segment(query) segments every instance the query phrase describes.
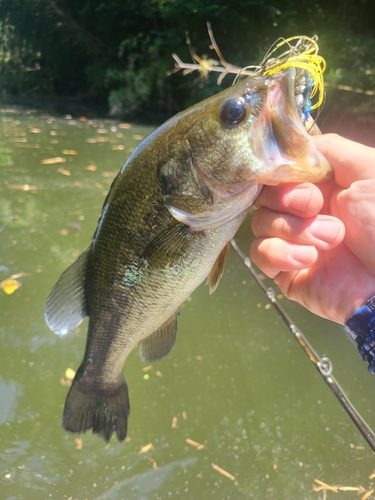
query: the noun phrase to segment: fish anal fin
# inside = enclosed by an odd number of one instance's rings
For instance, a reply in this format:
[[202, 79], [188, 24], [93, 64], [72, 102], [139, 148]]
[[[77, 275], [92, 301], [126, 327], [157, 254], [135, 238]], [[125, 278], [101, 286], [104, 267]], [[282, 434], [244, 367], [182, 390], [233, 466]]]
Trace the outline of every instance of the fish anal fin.
[[167, 356], [173, 347], [176, 339], [177, 323], [178, 310], [164, 323], [155, 331], [150, 335], [141, 341], [139, 351], [141, 359], [145, 362], [151, 363], [159, 360]]
[[78, 370], [74, 379], [66, 400], [63, 417], [63, 426], [65, 430], [74, 433], [83, 433], [91, 429], [94, 434], [98, 434], [107, 444], [115, 431], [119, 441], [123, 441], [127, 433], [127, 422], [130, 410], [127, 385], [123, 377], [107, 388], [100, 390], [94, 386], [88, 388], [82, 380], [83, 367]]
[[212, 294], [216, 289], [223, 274], [225, 265], [229, 252], [230, 246], [230, 242], [228, 242], [220, 253], [215, 262], [207, 278], [207, 283], [209, 287], [209, 293]]
[[47, 300], [44, 313], [45, 319], [47, 324], [50, 329], [60, 336], [64, 336], [76, 328], [81, 322], [87, 314], [85, 284], [87, 264], [91, 246], [88, 249], [81, 254], [79, 258], [64, 271], [50, 293]]

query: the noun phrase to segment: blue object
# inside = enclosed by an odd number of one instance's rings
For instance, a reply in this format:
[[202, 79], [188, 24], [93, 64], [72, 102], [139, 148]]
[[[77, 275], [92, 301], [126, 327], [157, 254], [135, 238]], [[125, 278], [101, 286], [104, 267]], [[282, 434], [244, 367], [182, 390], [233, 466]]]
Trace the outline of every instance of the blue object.
[[371, 373], [375, 373], [375, 295], [367, 301], [365, 305], [358, 309], [349, 319], [344, 326], [346, 331], [357, 344], [359, 352], [364, 360], [369, 363], [368, 369]]

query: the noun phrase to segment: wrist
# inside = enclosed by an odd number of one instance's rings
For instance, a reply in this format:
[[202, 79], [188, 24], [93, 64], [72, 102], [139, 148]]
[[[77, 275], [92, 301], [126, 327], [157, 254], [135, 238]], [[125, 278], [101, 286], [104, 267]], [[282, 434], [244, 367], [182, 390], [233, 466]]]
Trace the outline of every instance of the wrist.
[[345, 330], [356, 343], [363, 360], [369, 364], [368, 369], [370, 372], [375, 373], [375, 295], [369, 299], [359, 308], [353, 314], [344, 325]]

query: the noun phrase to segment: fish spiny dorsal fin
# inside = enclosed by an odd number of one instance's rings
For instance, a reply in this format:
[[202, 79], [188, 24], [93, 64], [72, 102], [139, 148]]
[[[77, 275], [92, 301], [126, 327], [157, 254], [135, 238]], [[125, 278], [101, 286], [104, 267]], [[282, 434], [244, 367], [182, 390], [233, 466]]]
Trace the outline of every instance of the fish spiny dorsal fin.
[[51, 292], [47, 300], [44, 313], [46, 322], [49, 328], [59, 336], [63, 336], [69, 333], [78, 326], [87, 314], [85, 288], [85, 283], [87, 264], [91, 246], [70, 266], [66, 269], [57, 282]]
[[207, 278], [207, 283], [209, 287], [209, 293], [212, 294], [216, 289], [223, 274], [225, 265], [229, 253], [230, 243], [229, 241], [220, 253], [215, 262]]
[[179, 313], [177, 310], [163, 325], [143, 340], [141, 342], [139, 351], [141, 359], [145, 362], [151, 363], [159, 360], [167, 356], [173, 347], [176, 339], [177, 323], [177, 317]]

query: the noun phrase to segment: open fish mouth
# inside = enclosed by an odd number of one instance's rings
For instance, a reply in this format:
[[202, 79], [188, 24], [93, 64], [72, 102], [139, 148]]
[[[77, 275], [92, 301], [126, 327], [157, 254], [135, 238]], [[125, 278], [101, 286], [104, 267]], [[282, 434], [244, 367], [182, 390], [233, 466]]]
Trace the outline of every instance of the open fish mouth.
[[255, 180], [260, 183], [270, 185], [275, 185], [281, 182], [315, 182], [332, 178], [332, 171], [328, 162], [315, 147], [310, 136], [320, 132], [310, 115], [311, 105], [311, 89], [314, 83], [310, 74], [305, 70], [289, 68], [271, 76], [266, 85], [268, 89], [266, 98], [258, 119], [257, 127], [254, 128], [251, 140], [251, 146], [259, 157], [264, 159], [264, 163], [258, 171]]

